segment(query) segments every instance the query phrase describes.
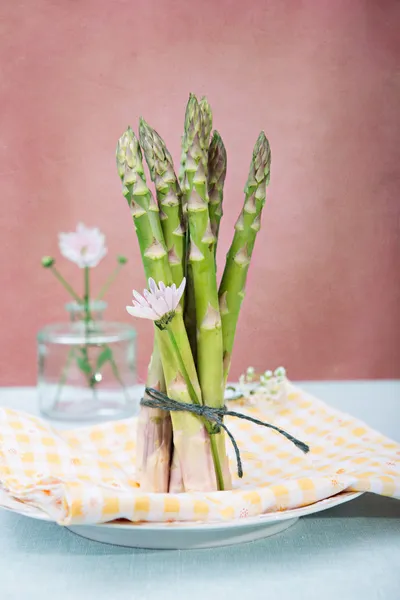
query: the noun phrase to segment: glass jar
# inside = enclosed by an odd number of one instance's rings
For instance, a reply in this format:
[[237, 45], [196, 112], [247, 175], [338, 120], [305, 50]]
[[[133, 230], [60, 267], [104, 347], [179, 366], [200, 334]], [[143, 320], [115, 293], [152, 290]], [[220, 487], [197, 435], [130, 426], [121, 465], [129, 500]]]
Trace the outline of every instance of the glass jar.
[[99, 420], [126, 417], [136, 413], [138, 405], [137, 394], [135, 396], [136, 372], [136, 333], [132, 327], [123, 323], [102, 321], [102, 317], [107, 304], [101, 300], [89, 303], [88, 310], [78, 303], [68, 303], [66, 308], [70, 316], [70, 322], [47, 325], [38, 332], [38, 389], [40, 412], [53, 419], [72, 420]]

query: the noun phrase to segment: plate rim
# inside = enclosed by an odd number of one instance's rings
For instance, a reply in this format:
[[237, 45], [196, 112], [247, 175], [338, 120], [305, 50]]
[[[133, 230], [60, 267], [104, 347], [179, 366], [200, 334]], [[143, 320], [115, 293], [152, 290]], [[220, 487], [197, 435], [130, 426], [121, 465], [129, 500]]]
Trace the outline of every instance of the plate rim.
[[[258, 515], [226, 521], [214, 521], [210, 522], [202, 521], [175, 521], [170, 523], [164, 522], [128, 522], [123, 523], [113, 522], [94, 524], [92, 526], [127, 530], [137, 528], [148, 531], [173, 530], [181, 529], [187, 531], [202, 530], [206, 529], [211, 530], [238, 528], [254, 525], [259, 525], [291, 519], [295, 519], [327, 510], [355, 499], [366, 493], [363, 492], [342, 491], [335, 495], [324, 498], [314, 503], [304, 506], [281, 511], [266, 512]], [[88, 526], [91, 524], [81, 524]]]
[[[202, 530], [214, 530], [237, 529], [282, 521], [290, 519], [295, 519], [327, 510], [356, 499], [366, 493], [362, 491], [348, 491], [344, 490], [336, 494], [307, 505], [287, 510], [267, 512], [255, 516], [226, 521], [189, 521], [155, 522], [144, 521], [136, 522], [126, 520], [125, 522], [87, 523], [72, 523], [64, 526], [69, 527], [98, 527], [117, 530], [128, 530], [132, 531], [136, 529], [147, 532], [176, 531], [192, 532]], [[45, 513], [39, 514], [33, 514], [28, 511], [24, 512], [0, 504], [0, 508], [13, 513], [43, 521], [58, 524], [55, 520]]]

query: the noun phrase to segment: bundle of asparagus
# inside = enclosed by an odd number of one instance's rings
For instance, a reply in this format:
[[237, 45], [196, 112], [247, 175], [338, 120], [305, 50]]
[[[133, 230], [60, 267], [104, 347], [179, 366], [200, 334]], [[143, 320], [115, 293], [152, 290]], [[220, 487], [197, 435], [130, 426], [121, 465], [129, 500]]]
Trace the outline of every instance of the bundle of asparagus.
[[[154, 348], [148, 371], [147, 387], [165, 394], [170, 399], [197, 407], [209, 407], [223, 410], [225, 385], [228, 377], [236, 329], [250, 262], [265, 200], [270, 170], [270, 147], [264, 132], [260, 133], [254, 148], [242, 211], [236, 223], [233, 241], [228, 253], [221, 282], [218, 287], [215, 257], [222, 211], [223, 191], [227, 164], [225, 147], [217, 130], [212, 133], [212, 112], [206, 97], [199, 100], [191, 94], [186, 108], [179, 179], [175, 173], [172, 158], [159, 134], [140, 118], [139, 141], [130, 127], [119, 140], [117, 147], [117, 167], [135, 226], [146, 276], [150, 289], [144, 291], [143, 297], [134, 292], [134, 307], [127, 307], [130, 314], [154, 320]], [[226, 450], [224, 429], [204, 417], [200, 409], [196, 413], [172, 409], [170, 413], [144, 400], [138, 422], [137, 468], [140, 485], [144, 491], [167, 492], [228, 490], [232, 487]], [[143, 166], [142, 150], [157, 194], [155, 199], [147, 184]]]

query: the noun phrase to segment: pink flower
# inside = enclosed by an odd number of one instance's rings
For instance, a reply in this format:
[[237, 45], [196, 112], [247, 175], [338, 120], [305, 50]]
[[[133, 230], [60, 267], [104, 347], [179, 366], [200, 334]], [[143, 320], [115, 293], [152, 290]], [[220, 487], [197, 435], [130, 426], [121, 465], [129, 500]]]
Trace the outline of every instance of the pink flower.
[[186, 280], [184, 277], [178, 289], [174, 283], [172, 286], [165, 286], [164, 282], [159, 282], [158, 286], [151, 277], [148, 281], [150, 291], [145, 289], [142, 296], [134, 290], [133, 293], [134, 298], [133, 303], [133, 307], [127, 306], [126, 308], [129, 314], [136, 317], [158, 321], [164, 316], [174, 312], [179, 304], [179, 303], [185, 288]]
[[97, 266], [107, 252], [105, 245], [105, 236], [96, 228], [86, 228], [83, 223], [79, 223], [75, 232], [63, 233], [59, 233], [59, 246], [61, 254], [66, 258], [77, 264], [81, 268]]

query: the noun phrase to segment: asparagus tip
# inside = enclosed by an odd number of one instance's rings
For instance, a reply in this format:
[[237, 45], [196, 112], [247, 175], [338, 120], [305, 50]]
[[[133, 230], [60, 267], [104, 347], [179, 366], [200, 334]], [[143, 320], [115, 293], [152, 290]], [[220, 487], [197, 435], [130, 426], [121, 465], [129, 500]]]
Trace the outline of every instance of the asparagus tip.
[[223, 140], [222, 139], [221, 136], [217, 130], [214, 130], [212, 136], [212, 142], [213, 140], [215, 144], [216, 143]]
[[264, 163], [265, 167], [269, 169], [271, 160], [271, 154], [270, 145], [264, 131], [261, 131], [257, 139], [253, 152], [253, 160], [257, 162], [257, 157], [260, 157], [262, 162]]
[[260, 147], [260, 146], [265, 144], [269, 145], [269, 144], [268, 140], [264, 131], [262, 130], [259, 135], [256, 142], [255, 149]]
[[212, 184], [221, 179], [221, 184], [223, 185], [225, 179], [227, 164], [227, 156], [225, 147], [222, 138], [217, 130], [214, 129], [208, 153], [208, 163], [209, 183]]

